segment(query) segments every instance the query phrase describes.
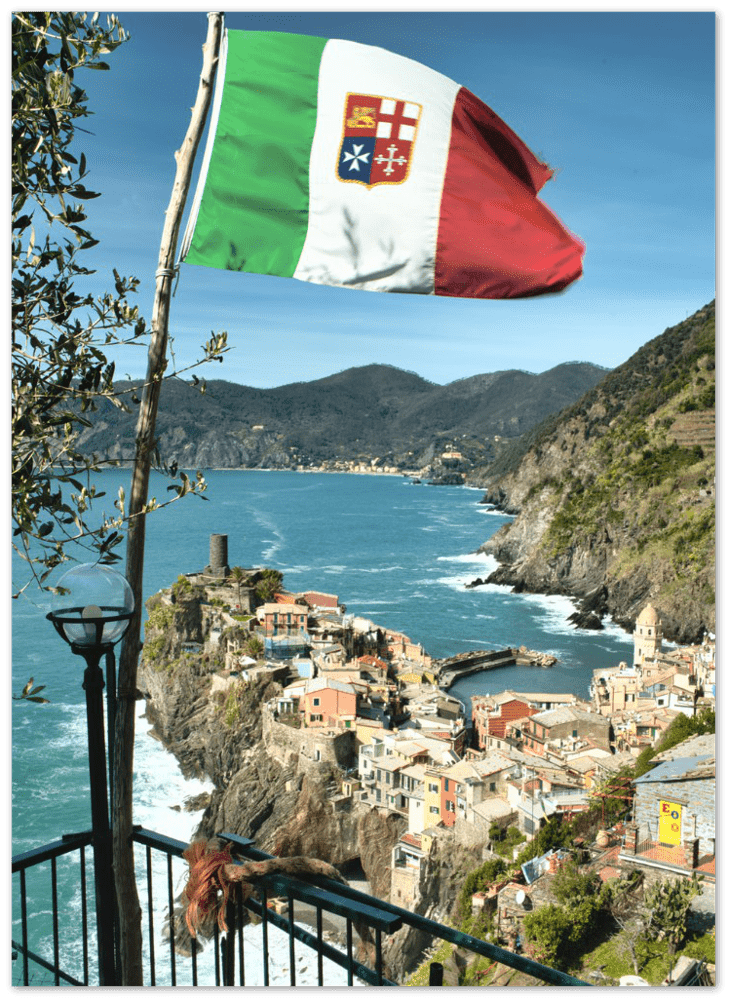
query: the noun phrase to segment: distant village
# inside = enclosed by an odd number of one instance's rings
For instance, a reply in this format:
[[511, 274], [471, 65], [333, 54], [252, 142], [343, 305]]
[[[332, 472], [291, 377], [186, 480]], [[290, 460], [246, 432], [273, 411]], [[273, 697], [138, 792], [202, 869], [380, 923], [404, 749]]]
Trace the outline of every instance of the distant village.
[[[283, 684], [282, 693], [263, 707], [263, 734], [268, 754], [286, 763], [294, 756], [305, 770], [335, 764], [342, 779], [331, 790], [333, 809], [348, 809], [356, 802], [400, 814], [408, 826], [393, 850], [391, 902], [407, 907], [416, 899], [425, 861], [436, 838], [449, 838], [466, 847], [486, 845], [512, 827], [529, 839], [553, 816], [573, 817], [599, 798], [601, 786], [657, 740], [678, 714], [691, 715], [715, 704], [715, 641], [709, 636], [699, 645], [665, 649], [660, 618], [654, 606], [646, 604], [635, 623], [633, 660], [594, 670], [588, 702], [570, 693], [501, 691], [498, 695], [473, 697], [470, 713], [440, 685], [466, 671], [518, 661], [545, 665], [550, 661], [524, 648], [475, 654], [438, 662], [405, 634], [349, 613], [338, 596], [313, 590], [297, 594], [282, 590], [258, 608], [251, 589], [236, 587], [228, 577], [226, 536], [211, 536], [211, 563], [203, 573], [187, 575], [191, 583], [215, 588], [220, 597], [211, 608], [204, 647], [223, 655], [225, 667], [213, 677], [213, 691], [223, 691], [238, 681], [267, 675]], [[604, 832], [593, 861], [604, 879], [620, 873], [620, 865], [641, 865], [656, 872], [687, 875], [696, 870], [713, 880], [715, 847], [715, 763], [713, 735], [699, 737], [657, 758], [658, 765], [635, 782], [632, 822]], [[499, 924], [516, 932], [526, 893], [537, 890], [536, 881], [560, 861], [556, 855], [532, 866], [521, 885], [508, 883], [499, 888]], [[243, 652], [247, 632], [261, 637], [265, 656], [254, 659]]]

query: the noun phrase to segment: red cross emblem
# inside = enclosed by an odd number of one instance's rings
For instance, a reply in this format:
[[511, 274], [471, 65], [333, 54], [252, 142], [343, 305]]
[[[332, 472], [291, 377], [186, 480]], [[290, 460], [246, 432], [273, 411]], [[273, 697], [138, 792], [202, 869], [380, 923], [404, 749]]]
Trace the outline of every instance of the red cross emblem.
[[348, 93], [345, 102], [342, 139], [340, 143], [337, 176], [341, 181], [361, 183], [368, 187], [386, 183], [399, 184], [406, 180], [410, 170], [422, 105], [394, 98]]

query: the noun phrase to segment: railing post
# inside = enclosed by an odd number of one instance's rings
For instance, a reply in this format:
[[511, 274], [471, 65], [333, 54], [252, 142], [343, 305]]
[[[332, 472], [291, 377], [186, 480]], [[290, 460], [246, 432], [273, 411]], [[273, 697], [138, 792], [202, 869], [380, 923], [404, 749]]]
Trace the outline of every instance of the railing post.
[[235, 986], [235, 939], [236, 917], [236, 906], [234, 892], [230, 894], [226, 906], [225, 918], [228, 930], [221, 940], [222, 981], [224, 986]]
[[443, 986], [443, 974], [444, 970], [442, 964], [438, 962], [434, 962], [430, 964], [429, 971], [429, 986]]
[[104, 678], [99, 663], [101, 654], [89, 648], [82, 651], [87, 663], [83, 685], [86, 696], [93, 844], [99, 971], [99, 986], [116, 986], [117, 978], [114, 926], [116, 907], [116, 897], [113, 877], [111, 829], [109, 819], [103, 705]]

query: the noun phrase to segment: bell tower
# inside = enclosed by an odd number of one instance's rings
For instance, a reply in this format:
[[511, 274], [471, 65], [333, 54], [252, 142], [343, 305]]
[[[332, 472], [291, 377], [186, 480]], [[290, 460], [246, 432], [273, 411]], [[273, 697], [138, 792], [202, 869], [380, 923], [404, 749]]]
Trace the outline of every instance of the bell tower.
[[662, 651], [662, 623], [655, 608], [649, 603], [643, 608], [636, 621], [634, 633], [634, 665], [639, 666], [645, 659], [654, 660]]

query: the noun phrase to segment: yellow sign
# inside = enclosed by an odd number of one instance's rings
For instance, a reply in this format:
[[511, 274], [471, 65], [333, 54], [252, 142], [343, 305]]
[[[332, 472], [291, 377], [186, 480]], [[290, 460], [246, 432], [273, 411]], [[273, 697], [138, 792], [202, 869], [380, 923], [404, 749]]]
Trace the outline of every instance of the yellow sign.
[[682, 807], [680, 804], [659, 800], [659, 842], [668, 845], [681, 845], [681, 813]]

